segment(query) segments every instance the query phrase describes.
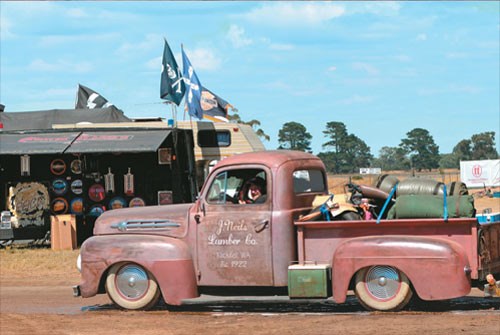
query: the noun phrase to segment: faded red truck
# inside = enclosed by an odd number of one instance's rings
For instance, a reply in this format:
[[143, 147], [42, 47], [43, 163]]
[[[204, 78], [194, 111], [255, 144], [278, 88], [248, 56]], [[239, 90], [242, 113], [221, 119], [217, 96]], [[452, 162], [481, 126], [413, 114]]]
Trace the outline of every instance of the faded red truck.
[[[80, 256], [81, 283], [74, 287], [74, 296], [89, 297], [106, 292], [115, 304], [126, 309], [146, 309], [154, 306], [162, 296], [166, 304], [179, 305], [185, 300], [198, 297], [202, 293], [239, 296], [287, 294], [292, 298], [332, 298], [337, 303], [345, 302], [348, 290], [353, 289], [361, 304], [371, 310], [395, 311], [404, 308], [414, 293], [424, 300], [443, 300], [467, 295], [474, 285], [480, 285], [488, 273], [500, 274], [500, 224], [479, 225], [476, 218], [424, 219], [327, 221], [299, 222], [298, 218], [311, 211], [314, 197], [328, 194], [327, 179], [324, 165], [320, 159], [310, 154], [290, 151], [269, 151], [237, 155], [220, 161], [209, 175], [195, 203], [113, 210], [103, 214], [96, 222], [93, 236], [83, 243]], [[257, 177], [265, 181], [265, 201], [241, 205], [247, 193], [245, 181]]]

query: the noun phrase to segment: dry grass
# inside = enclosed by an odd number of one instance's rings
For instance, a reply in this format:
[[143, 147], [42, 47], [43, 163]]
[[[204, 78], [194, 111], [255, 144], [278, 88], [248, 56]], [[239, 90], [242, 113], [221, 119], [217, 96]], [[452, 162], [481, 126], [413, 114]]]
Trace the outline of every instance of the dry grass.
[[73, 276], [78, 273], [76, 266], [76, 260], [78, 256], [79, 250], [67, 251], [54, 251], [49, 248], [30, 248], [12, 247], [11, 249], [0, 249], [0, 279], [33, 276], [33, 277], [52, 276], [57, 276], [63, 278], [66, 276]]

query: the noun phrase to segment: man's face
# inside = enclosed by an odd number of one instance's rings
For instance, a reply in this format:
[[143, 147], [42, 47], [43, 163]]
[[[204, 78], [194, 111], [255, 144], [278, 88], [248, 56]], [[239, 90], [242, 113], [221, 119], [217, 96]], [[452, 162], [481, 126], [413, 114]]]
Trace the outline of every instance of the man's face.
[[261, 192], [260, 187], [254, 184], [251, 184], [249, 190], [252, 197], [253, 198], [257, 197], [261, 195]]

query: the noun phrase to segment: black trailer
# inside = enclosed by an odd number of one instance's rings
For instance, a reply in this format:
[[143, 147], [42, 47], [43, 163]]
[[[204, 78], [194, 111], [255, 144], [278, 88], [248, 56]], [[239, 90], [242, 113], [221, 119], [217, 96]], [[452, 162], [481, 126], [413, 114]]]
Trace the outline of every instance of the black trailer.
[[[46, 238], [50, 228], [50, 215], [74, 214], [77, 222], [77, 238], [79, 244], [92, 235], [94, 221], [102, 212], [118, 208], [151, 205], [167, 205], [173, 203], [188, 203], [194, 201], [197, 191], [192, 131], [187, 129], [135, 127], [109, 127], [109, 122], [131, 122], [128, 118], [116, 113], [117, 109], [109, 109], [107, 117], [101, 117], [99, 123], [105, 122], [102, 127], [96, 127], [96, 119], [91, 118], [95, 110], [85, 110], [83, 119], [93, 123], [86, 128], [80, 124], [76, 127], [67, 126], [62, 129], [53, 129], [51, 124], [60, 124], [81, 122], [77, 114], [82, 114], [81, 110], [50, 111], [19, 113], [0, 113], [1, 120], [4, 124], [4, 129], [0, 134], [0, 211], [11, 211], [14, 240], [33, 240]], [[46, 121], [34, 124], [27, 120]], [[36, 129], [18, 129], [23, 126]], [[19, 118], [24, 118], [25, 122], [20, 122]]]

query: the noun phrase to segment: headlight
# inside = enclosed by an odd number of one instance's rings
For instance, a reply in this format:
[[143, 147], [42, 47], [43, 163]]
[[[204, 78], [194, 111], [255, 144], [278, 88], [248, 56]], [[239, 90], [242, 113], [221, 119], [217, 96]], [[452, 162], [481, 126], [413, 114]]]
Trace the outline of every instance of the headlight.
[[79, 272], [81, 273], [81, 254], [79, 254], [76, 262], [76, 266]]

